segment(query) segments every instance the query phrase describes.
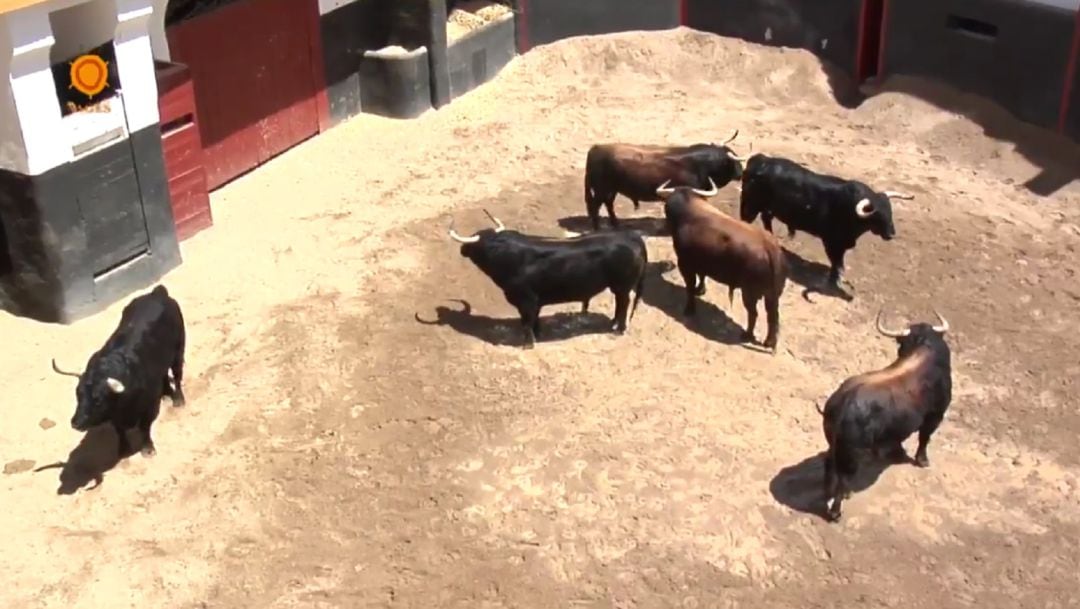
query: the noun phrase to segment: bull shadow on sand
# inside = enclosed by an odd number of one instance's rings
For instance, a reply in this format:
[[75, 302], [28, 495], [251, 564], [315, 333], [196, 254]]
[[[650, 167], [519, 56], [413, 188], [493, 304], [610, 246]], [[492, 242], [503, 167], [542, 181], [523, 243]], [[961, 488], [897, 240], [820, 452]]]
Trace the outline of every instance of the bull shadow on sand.
[[86, 432], [80, 442], [71, 452], [66, 460], [37, 468], [33, 472], [40, 472], [44, 470], [60, 468], [58, 495], [70, 495], [93, 482], [86, 490], [93, 490], [102, 484], [105, 474], [117, 466], [122, 459], [138, 454], [143, 444], [142, 434], [136, 429], [127, 430], [127, 436], [132, 450], [131, 454], [118, 455], [118, 439], [115, 431], [111, 424], [106, 423], [95, 427]]
[[[416, 321], [424, 325], [449, 326], [459, 333], [479, 339], [496, 346], [512, 346], [521, 347], [525, 344], [520, 319], [516, 316], [505, 319], [473, 314], [471, 303], [462, 299], [449, 299], [461, 305], [459, 311], [446, 306], [435, 306], [435, 319], [423, 319], [418, 311], [414, 316]], [[610, 333], [613, 320], [608, 316], [594, 312], [582, 312], [578, 310], [540, 317], [540, 333], [536, 340], [537, 345], [552, 342], [556, 342], [584, 335]], [[606, 295], [610, 296], [609, 291], [598, 295], [592, 301], [593, 306]]]
[[[822, 451], [816, 455], [807, 458], [796, 464], [782, 468], [770, 482], [770, 492], [776, 501], [798, 512], [818, 516], [827, 522], [823, 484], [825, 459], [826, 453]], [[886, 458], [879, 458], [868, 453], [859, 457], [859, 466], [857, 474], [851, 483], [851, 493], [862, 492], [872, 487], [888, 467], [910, 463], [909, 459], [890, 460]]]
[[[734, 346], [738, 345], [751, 350], [766, 352], [760, 345], [745, 343], [742, 339], [744, 328], [729, 317], [725, 311], [708, 300], [710, 292], [716, 298], [726, 298], [727, 287], [709, 280], [707, 282], [707, 295], [698, 297], [695, 317], [687, 318], [683, 313], [686, 302], [686, 291], [680, 277], [677, 281], [670, 280], [663, 275], [675, 268], [674, 263], [667, 261], [649, 262], [642, 302], [660, 310], [683, 325], [689, 330], [708, 340]], [[759, 318], [757, 333], [762, 334], [765, 326], [764, 313]], [[737, 295], [734, 306], [741, 307], [743, 303]]]
[[789, 272], [789, 280], [802, 287], [801, 295], [808, 302], [812, 303], [811, 294], [820, 294], [828, 297], [837, 298], [849, 302], [854, 301], [854, 295], [848, 291], [829, 285], [828, 278], [830, 267], [819, 262], [809, 260], [786, 248], [783, 248]]
[[[642, 215], [635, 217], [619, 217], [618, 229], [635, 230], [640, 232], [647, 237], [655, 237], [668, 236], [664, 218]], [[587, 215], [573, 215], [561, 218], [556, 222], [563, 230], [583, 234], [593, 232], [592, 225]], [[606, 215], [601, 215], [600, 231], [611, 230]]]

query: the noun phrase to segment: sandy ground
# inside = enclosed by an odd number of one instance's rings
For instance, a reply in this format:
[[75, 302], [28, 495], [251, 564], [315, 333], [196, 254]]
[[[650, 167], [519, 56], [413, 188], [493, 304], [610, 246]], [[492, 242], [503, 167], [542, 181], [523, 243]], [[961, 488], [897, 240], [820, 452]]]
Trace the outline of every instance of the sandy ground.
[[[1041, 170], [967, 119], [905, 95], [887, 92], [850, 111], [835, 103], [825, 75], [813, 57], [680, 30], [563, 41], [518, 58], [487, 86], [413, 122], [360, 117], [285, 154], [212, 195], [217, 226], [182, 244], [185, 264], [165, 279], [188, 318], [187, 408], [164, 407], [155, 431], [158, 455], [116, 461], [113, 432], [103, 428], [84, 437], [70, 429], [75, 384], [50, 372], [49, 357], [78, 369], [114, 327], [123, 304], [67, 328], [0, 316], [7, 348], [0, 364], [2, 493], [1, 605], [14, 608], [235, 607], [840, 607], [1077, 607], [1080, 519], [1077, 391], [1079, 191], [1076, 183], [1040, 199], [1021, 185]], [[588, 145], [599, 141], [664, 142], [723, 141], [736, 127], [739, 143], [918, 196], [896, 204], [897, 241], [865, 237], [848, 260], [856, 299], [802, 298], [800, 286], [820, 280], [825, 258], [819, 244], [803, 235], [784, 243], [802, 262], [783, 298], [781, 350], [774, 358], [730, 343], [745, 314], [713, 283], [695, 324], [681, 323], [682, 290], [667, 237], [649, 238], [654, 277], [626, 337], [603, 333], [614, 304], [608, 295], [594, 300], [590, 316], [569, 305], [544, 310], [548, 342], [522, 352], [514, 311], [444, 236], [450, 211], [463, 231], [485, 226], [484, 206], [515, 228], [553, 235], [582, 226], [581, 174]], [[820, 484], [821, 421], [813, 406], [847, 376], [891, 361], [895, 347], [872, 330], [873, 315], [883, 302], [900, 316], [925, 317], [936, 304], [953, 324], [955, 401], [930, 450], [931, 468], [872, 468], [876, 483], [853, 497], [839, 526], [808, 513]], [[618, 199], [618, 211], [647, 231], [662, 212], [647, 202], [635, 222], [629, 201]], [[1074, 156], [1076, 147], [1048, 137], [1040, 146]], [[736, 193], [727, 187], [716, 200], [731, 211]]]

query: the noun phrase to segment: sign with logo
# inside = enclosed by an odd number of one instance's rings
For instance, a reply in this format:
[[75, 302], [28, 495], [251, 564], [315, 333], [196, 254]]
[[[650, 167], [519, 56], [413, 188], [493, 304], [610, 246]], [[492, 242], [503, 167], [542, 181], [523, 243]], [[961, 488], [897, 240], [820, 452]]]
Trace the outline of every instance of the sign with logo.
[[107, 62], [96, 54], [83, 54], [70, 63], [70, 81], [69, 88], [73, 88], [89, 98], [99, 94], [108, 86], [109, 72]]

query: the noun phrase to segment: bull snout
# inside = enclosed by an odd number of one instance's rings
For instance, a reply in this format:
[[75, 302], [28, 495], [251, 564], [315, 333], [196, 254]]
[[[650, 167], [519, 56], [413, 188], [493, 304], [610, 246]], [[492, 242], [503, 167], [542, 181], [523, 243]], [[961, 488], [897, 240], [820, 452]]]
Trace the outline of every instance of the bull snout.
[[81, 432], [86, 432], [91, 425], [88, 417], [80, 413], [76, 413], [71, 420], [71, 425], [74, 430]]

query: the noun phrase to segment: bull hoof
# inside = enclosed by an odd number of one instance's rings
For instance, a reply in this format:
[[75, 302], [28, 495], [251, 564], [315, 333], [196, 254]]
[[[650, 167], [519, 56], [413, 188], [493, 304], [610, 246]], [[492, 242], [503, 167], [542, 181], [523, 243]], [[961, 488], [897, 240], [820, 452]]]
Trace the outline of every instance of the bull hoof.
[[923, 468], [928, 468], [930, 465], [928, 457], [924, 455], [916, 456], [914, 461], [916, 466]]
[[182, 407], [186, 405], [186, 397], [182, 394], [178, 394], [171, 397], [173, 407]]
[[146, 458], [153, 458], [156, 454], [156, 449], [153, 444], [147, 444], [142, 447], [141, 452], [142, 456]]
[[740, 336], [740, 340], [745, 343], [756, 343], [754, 335], [750, 332], [744, 330]]
[[842, 513], [835, 500], [833, 501], [826, 500], [823, 512], [825, 519], [830, 522], [837, 522], [840, 520]]

